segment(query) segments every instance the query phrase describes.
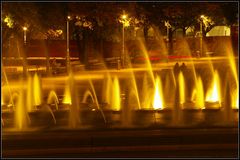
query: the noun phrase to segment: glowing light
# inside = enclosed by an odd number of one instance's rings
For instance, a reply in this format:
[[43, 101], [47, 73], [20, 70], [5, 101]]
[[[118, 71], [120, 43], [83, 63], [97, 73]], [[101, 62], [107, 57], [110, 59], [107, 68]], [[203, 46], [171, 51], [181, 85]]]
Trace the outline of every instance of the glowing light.
[[123, 24], [124, 27], [126, 27], [130, 26], [130, 23], [131, 19], [130, 17], [129, 19], [127, 14], [123, 14], [123, 16], [122, 14], [119, 20], [119, 22]]
[[23, 29], [25, 32], [27, 29], [27, 27], [24, 26]]
[[185, 82], [184, 77], [182, 72], [180, 71], [178, 79], [179, 81], [179, 90], [180, 100], [180, 104], [183, 104], [185, 101]]
[[122, 19], [126, 19], [127, 17], [126, 13], [125, 15], [124, 13], [122, 16]]
[[56, 30], [57, 34], [60, 35], [64, 32], [61, 30]]
[[9, 28], [13, 28], [13, 20], [8, 16], [7, 15], [4, 19], [4, 21], [7, 25]]
[[71, 16], [67, 16], [67, 19], [70, 20], [71, 18]]
[[203, 23], [205, 28], [211, 26], [209, 25], [213, 25], [215, 23], [211, 18], [207, 16], [201, 15], [200, 18], [201, 19]]
[[208, 90], [208, 91], [206, 95], [206, 101], [211, 102], [219, 102], [219, 103], [221, 102], [220, 97], [220, 84], [219, 77], [217, 71], [215, 71], [214, 74], [213, 80], [211, 86]]
[[163, 101], [162, 86], [161, 81], [159, 77], [157, 76], [155, 84], [155, 91], [154, 95], [153, 108], [156, 109], [163, 109]]

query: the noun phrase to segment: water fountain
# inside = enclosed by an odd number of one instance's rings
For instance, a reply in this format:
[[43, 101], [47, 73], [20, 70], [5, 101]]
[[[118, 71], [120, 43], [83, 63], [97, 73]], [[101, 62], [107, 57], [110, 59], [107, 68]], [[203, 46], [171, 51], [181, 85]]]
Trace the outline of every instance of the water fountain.
[[[83, 70], [79, 71], [73, 70], [67, 75], [58, 75], [54, 77], [49, 76], [45, 77], [39, 73], [29, 73], [24, 79], [12, 80], [8, 81], [7, 76], [3, 71], [6, 83], [2, 87], [2, 99], [1, 104], [4, 111], [2, 121], [2, 126], [4, 123], [4, 130], [11, 128], [24, 131], [33, 126], [52, 126], [48, 128], [79, 129], [101, 127], [119, 128], [138, 127], [177, 127], [188, 126], [192, 127], [202, 125], [212, 126], [217, 125], [235, 125], [239, 118], [233, 118], [238, 111], [239, 104], [238, 101], [239, 96], [238, 91], [238, 77], [235, 60], [230, 49], [224, 64], [228, 70], [229, 74], [226, 80], [223, 79], [225, 72], [209, 58], [203, 67], [202, 64], [196, 65], [193, 58], [188, 61], [177, 61], [160, 64], [153, 64], [150, 60], [147, 49], [143, 41], [139, 40], [139, 45], [142, 51], [142, 55], [146, 61], [140, 68], [134, 68], [128, 59], [128, 68], [120, 70], [110, 70], [105, 67], [104, 70], [94, 71]], [[167, 56], [166, 46], [164, 46], [160, 32], [157, 39], [164, 51], [164, 56]], [[187, 55], [191, 55], [187, 43], [184, 39], [183, 42]], [[185, 69], [184, 67], [174, 68], [175, 63], [186, 64]], [[8, 121], [13, 121], [14, 125], [9, 125]], [[41, 122], [36, 119], [49, 119]], [[230, 80], [229, 84], [224, 82]], [[204, 75], [206, 71], [208, 76]]]

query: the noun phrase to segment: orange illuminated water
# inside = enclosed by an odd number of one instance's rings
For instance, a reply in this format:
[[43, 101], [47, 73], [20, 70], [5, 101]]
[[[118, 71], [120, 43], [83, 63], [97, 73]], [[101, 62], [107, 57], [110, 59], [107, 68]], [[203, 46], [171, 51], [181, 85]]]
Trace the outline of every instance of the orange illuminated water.
[[238, 88], [236, 89], [235, 89], [232, 95], [232, 108], [239, 109], [239, 92]]
[[[23, 130], [27, 128], [28, 124], [30, 121], [29, 117], [28, 116], [27, 108], [26, 107], [26, 103], [27, 99], [26, 94], [23, 88], [19, 91], [19, 95], [17, 101], [15, 113], [16, 113], [15, 116], [15, 127], [19, 130]], [[22, 85], [23, 85], [22, 79], [21, 81]]]
[[163, 97], [162, 88], [162, 83], [160, 78], [159, 77], [158, 75], [155, 82], [156, 86], [155, 84], [155, 90], [153, 102], [153, 108], [156, 109], [163, 109], [164, 105]]
[[219, 102], [219, 104], [221, 104], [221, 100], [220, 96], [221, 98], [220, 94], [221, 96], [220, 85], [219, 76], [217, 71], [214, 72], [214, 76], [212, 82], [212, 83], [206, 94], [206, 98], [205, 101], [210, 102]]
[[33, 109], [33, 94], [32, 91], [33, 93], [32, 85], [33, 87], [32, 83], [32, 79], [31, 75], [28, 75], [27, 86], [27, 96], [30, 97], [27, 101], [27, 110], [30, 111]]
[[58, 106], [59, 102], [56, 92], [53, 90], [51, 90], [48, 96], [47, 103], [47, 104], [51, 104], [54, 103], [56, 107], [56, 110], [58, 110]]
[[40, 105], [41, 103], [41, 90], [42, 92], [40, 84], [40, 79], [37, 73], [34, 74], [33, 82], [33, 86], [32, 89], [33, 87], [34, 102], [35, 107], [36, 105]]
[[4, 94], [2, 90], [1, 93], [1, 105], [4, 105], [6, 103], [5, 100], [5, 96], [2, 94]]
[[121, 104], [120, 95], [121, 95], [120, 91], [119, 82], [117, 76], [115, 76], [113, 80], [113, 84], [112, 93], [111, 105], [113, 110], [120, 110], [121, 108]]
[[200, 109], [204, 109], [205, 108], [204, 103], [204, 90], [201, 77], [199, 75], [197, 78], [197, 81], [194, 89], [192, 94], [191, 101], [195, 102], [195, 104], [196, 108]]
[[185, 101], [185, 82], [184, 77], [182, 71], [180, 71], [178, 79], [179, 83], [179, 90], [180, 104], [183, 104]]
[[235, 90], [234, 88], [233, 91], [234, 89], [232, 96], [231, 94], [232, 102], [232, 108], [234, 108], [238, 109], [239, 107], [239, 86], [238, 73], [236, 63], [236, 61], [233, 53], [232, 44], [227, 44], [227, 49], [226, 49], [229, 62], [231, 69], [232, 72], [235, 80], [236, 86]]
[[70, 91], [70, 87], [68, 83], [67, 83], [65, 87], [64, 96], [62, 103], [67, 104], [72, 104], [71, 95]]

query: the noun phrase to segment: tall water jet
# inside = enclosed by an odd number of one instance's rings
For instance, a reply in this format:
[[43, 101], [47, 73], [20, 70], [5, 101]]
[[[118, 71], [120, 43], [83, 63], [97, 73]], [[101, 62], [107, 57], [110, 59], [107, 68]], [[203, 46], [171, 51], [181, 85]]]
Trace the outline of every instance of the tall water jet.
[[70, 89], [70, 84], [68, 83], [65, 85], [64, 96], [62, 103], [65, 104], [70, 104], [71, 106], [72, 102], [72, 101]]
[[175, 126], [180, 125], [181, 123], [181, 119], [182, 121], [181, 116], [182, 116], [181, 109], [180, 101], [180, 97], [179, 84], [180, 86], [179, 82], [177, 83], [176, 84], [175, 98], [173, 110], [172, 115], [173, 113], [172, 120], [172, 125]]
[[181, 70], [178, 77], [179, 88], [179, 92], [180, 100], [179, 98], [180, 102], [179, 100], [180, 105], [183, 105], [185, 101], [185, 82], [184, 77], [182, 72]]
[[239, 92], [238, 88], [234, 90], [232, 96], [231, 95], [232, 101], [232, 106], [231, 104], [232, 108], [237, 109], [239, 109]]
[[5, 100], [5, 96], [3, 90], [2, 92], [2, 87], [1, 89], [1, 106], [6, 104]]
[[41, 93], [42, 89], [41, 90], [40, 80], [39, 76], [35, 72], [33, 79], [31, 75], [28, 75], [27, 80], [27, 95], [29, 98], [27, 101], [27, 107], [28, 111], [31, 111], [36, 109], [36, 106], [40, 105], [42, 102], [42, 97]]
[[199, 77], [201, 76], [197, 77], [196, 92], [196, 94], [195, 98], [196, 96], [195, 105], [198, 109], [199, 108], [203, 109], [205, 105], [204, 104], [204, 91], [201, 77]]
[[153, 107], [155, 110], [158, 109], [163, 109], [164, 105], [163, 95], [162, 90], [162, 83], [160, 78], [159, 77], [158, 75], [156, 78], [155, 85], [156, 83], [155, 88], [155, 90], [153, 102]]
[[227, 82], [226, 91], [224, 102], [224, 110], [223, 108], [224, 116], [223, 118], [225, 124], [226, 123], [228, 125], [232, 123], [234, 119], [233, 116], [233, 112], [231, 104], [232, 104], [231, 99], [232, 101], [231, 97], [230, 86], [229, 82]]
[[69, 104], [70, 104], [69, 107], [69, 127], [73, 129], [74, 127], [75, 129], [80, 122], [79, 112], [79, 108], [78, 95], [77, 93], [74, 79], [73, 73], [70, 71], [67, 83], [68, 83], [69, 87], [69, 89], [71, 100]]
[[144, 109], [142, 108], [147, 109], [151, 109], [152, 107], [151, 105], [152, 101], [152, 97], [154, 93], [153, 91], [153, 87], [150, 84], [148, 80], [148, 78], [147, 74], [144, 74], [142, 87], [141, 98], [141, 108]]
[[152, 81], [152, 82], [155, 87], [155, 80], [152, 67], [148, 54], [148, 51], [147, 51], [145, 46], [143, 42], [141, 41], [143, 40], [139, 40], [140, 46], [140, 50], [141, 48], [144, 58], [145, 61], [146, 59], [146, 63], [145, 64], [147, 69]]
[[131, 83], [133, 87], [133, 92], [137, 100], [137, 103], [136, 103], [139, 110], [141, 108], [139, 96], [137, 85], [134, 72], [133, 71], [132, 67], [131, 62], [129, 62], [130, 64], [130, 75]]
[[239, 81], [236, 63], [235, 57], [233, 53], [234, 53], [233, 50], [231, 42], [230, 44], [229, 42], [226, 46], [226, 51], [230, 66], [235, 80], [236, 86], [236, 88], [232, 96], [232, 106], [233, 108], [237, 108], [238, 110], [239, 106]]
[[116, 75], [113, 80], [113, 86], [111, 96], [112, 94], [111, 103], [111, 108], [114, 110], [119, 111], [121, 108], [121, 103], [120, 94], [121, 96], [120, 90], [118, 78]]
[[211, 85], [206, 94], [206, 96], [205, 100], [207, 104], [205, 104], [205, 107], [209, 106], [210, 108], [210, 106], [214, 108], [219, 108], [221, 105], [221, 96], [220, 85], [219, 76], [217, 71], [215, 71], [213, 77], [213, 79]]
[[111, 102], [110, 103], [111, 99], [111, 95], [112, 83], [111, 76], [108, 74], [107, 74], [104, 79], [104, 82], [102, 92], [103, 98], [102, 96], [102, 101], [107, 104], [109, 105]]
[[34, 107], [33, 102], [34, 97], [32, 91], [33, 93], [33, 89], [32, 86], [33, 88], [32, 81], [33, 83], [31, 75], [28, 75], [27, 80], [27, 97], [29, 97], [29, 99], [27, 101], [27, 108], [28, 112], [32, 111], [33, 109], [33, 105]]
[[42, 98], [41, 94], [41, 90], [40, 79], [37, 73], [34, 74], [33, 83], [33, 88], [34, 102], [34, 106], [40, 105], [41, 103], [41, 98], [42, 100], [41, 96]]
[[[21, 88], [19, 93], [19, 97], [18, 97], [16, 106], [15, 115], [15, 127], [19, 130], [24, 130], [28, 127], [30, 120], [28, 116], [28, 114], [26, 106], [26, 102], [27, 98], [24, 88]], [[22, 86], [24, 86], [23, 82], [22, 81], [21, 79]]]
[[105, 123], [106, 123], [106, 119], [104, 114], [102, 110], [102, 108], [100, 108], [100, 107], [96, 93], [94, 86], [91, 79], [89, 78], [88, 77], [90, 85], [92, 90], [95, 102], [97, 106], [98, 110], [100, 110], [102, 116]]
[[5, 84], [8, 90], [10, 99], [10, 103], [14, 106], [13, 98], [12, 97], [12, 93], [8, 79], [4, 68], [3, 69], [3, 64], [1, 64], [3, 71], [2, 71], [4, 76]]
[[170, 103], [174, 101], [174, 96], [172, 96], [172, 93], [174, 93], [176, 85], [174, 81], [174, 75], [170, 72], [172, 72], [172, 68], [166, 75], [166, 76], [163, 87], [164, 94], [163, 96], [165, 97], [163, 97], [165, 100], [165, 106], [169, 106], [169, 107], [173, 105], [171, 104]]
[[51, 104], [54, 103], [57, 111], [58, 109], [58, 107], [59, 101], [55, 91], [53, 90], [52, 89], [49, 93], [47, 100], [47, 104]]

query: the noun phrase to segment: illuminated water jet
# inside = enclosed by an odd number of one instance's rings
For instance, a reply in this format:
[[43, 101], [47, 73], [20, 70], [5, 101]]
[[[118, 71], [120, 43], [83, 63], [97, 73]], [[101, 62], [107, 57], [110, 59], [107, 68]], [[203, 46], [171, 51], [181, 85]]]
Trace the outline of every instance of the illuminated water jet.
[[155, 84], [155, 90], [153, 102], [153, 107], [155, 110], [158, 109], [163, 109], [164, 107], [163, 95], [162, 90], [162, 83], [160, 78], [159, 77], [158, 75], [155, 82], [156, 86]]
[[204, 109], [205, 108], [204, 101], [204, 91], [201, 77], [199, 77], [201, 76], [197, 77], [197, 81], [194, 91], [193, 91], [191, 100], [196, 102], [195, 103], [196, 108], [200, 109]]
[[88, 98], [89, 97], [91, 97], [92, 103], [96, 102], [95, 101], [93, 96], [91, 92], [89, 91], [91, 90], [86, 90], [83, 96], [82, 104], [83, 103], [89, 103]]
[[40, 79], [37, 73], [34, 74], [33, 83], [33, 88], [32, 86], [33, 90], [34, 100], [34, 105], [36, 106], [41, 104], [41, 93], [42, 89], [41, 91]]
[[70, 85], [67, 83], [65, 87], [64, 93], [64, 97], [62, 103], [65, 104], [70, 104], [71, 105], [72, 104], [72, 100], [70, 90]]
[[219, 76], [217, 71], [215, 71], [213, 77], [213, 79], [211, 85], [206, 94], [205, 102], [205, 106], [206, 108], [208, 107], [219, 108], [221, 105], [221, 96], [220, 85]]
[[113, 110], [118, 111], [121, 109], [121, 103], [120, 94], [121, 96], [120, 90], [118, 78], [115, 76], [113, 80], [113, 86], [111, 96], [112, 94], [111, 102], [111, 106]]
[[48, 96], [47, 103], [47, 104], [51, 104], [54, 103], [56, 108], [56, 110], [58, 110], [58, 106], [59, 102], [56, 92], [53, 90], [51, 90]]
[[[19, 96], [17, 100], [15, 115], [15, 127], [19, 130], [23, 130], [27, 129], [30, 122], [30, 118], [29, 118], [27, 110], [26, 105], [27, 98], [26, 93], [24, 89], [21, 89], [19, 93]], [[22, 79], [21, 82], [23, 85]]]
[[182, 71], [180, 71], [178, 79], [179, 87], [179, 93], [180, 99], [180, 103], [182, 106], [185, 101], [185, 82], [184, 77]]

